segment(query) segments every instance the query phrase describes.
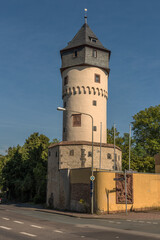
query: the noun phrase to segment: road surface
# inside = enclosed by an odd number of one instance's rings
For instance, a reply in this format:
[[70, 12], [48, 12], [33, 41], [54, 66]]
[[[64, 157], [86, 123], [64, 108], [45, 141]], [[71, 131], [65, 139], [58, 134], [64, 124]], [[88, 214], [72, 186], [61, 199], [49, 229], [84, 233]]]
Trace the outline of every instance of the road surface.
[[46, 240], [59, 239], [70, 240], [74, 239], [76, 240], [80, 239], [91, 240], [91, 239], [96, 240], [106, 239], [111, 240], [115, 239], [124, 240], [135, 240], [160, 239], [160, 220], [140, 221], [141, 220], [103, 219], [85, 219], [66, 216], [50, 213], [44, 212], [40, 210], [36, 209], [26, 208], [17, 207], [13, 205], [4, 205], [0, 204], [0, 240], [25, 240], [29, 239]]

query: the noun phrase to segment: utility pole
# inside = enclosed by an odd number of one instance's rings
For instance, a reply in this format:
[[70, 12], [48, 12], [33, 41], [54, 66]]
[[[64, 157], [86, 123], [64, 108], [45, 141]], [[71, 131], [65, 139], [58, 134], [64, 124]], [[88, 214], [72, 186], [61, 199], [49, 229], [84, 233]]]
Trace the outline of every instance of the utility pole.
[[114, 124], [114, 170], [116, 170], [116, 165], [115, 152], [115, 122]]
[[130, 163], [131, 149], [131, 123], [129, 126], [129, 172], [130, 170]]

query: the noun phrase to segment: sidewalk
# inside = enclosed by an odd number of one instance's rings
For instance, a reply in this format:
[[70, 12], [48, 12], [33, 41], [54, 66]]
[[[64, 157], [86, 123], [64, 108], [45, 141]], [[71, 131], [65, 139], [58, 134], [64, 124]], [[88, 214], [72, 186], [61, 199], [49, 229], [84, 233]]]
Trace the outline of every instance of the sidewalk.
[[160, 220], [160, 211], [154, 210], [138, 212], [128, 212], [127, 216], [126, 213], [119, 213], [103, 214], [99, 215], [95, 214], [91, 215], [91, 214], [80, 213], [70, 212], [61, 211], [45, 209], [35, 209], [35, 211], [39, 211], [53, 214], [57, 214], [62, 215], [79, 218], [92, 219], [120, 219], [137, 220]]

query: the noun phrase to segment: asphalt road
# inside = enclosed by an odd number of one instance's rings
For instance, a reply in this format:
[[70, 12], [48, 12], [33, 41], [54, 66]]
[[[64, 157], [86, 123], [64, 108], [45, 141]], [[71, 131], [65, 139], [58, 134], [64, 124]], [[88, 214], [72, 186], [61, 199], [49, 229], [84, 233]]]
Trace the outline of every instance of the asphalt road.
[[160, 239], [160, 221], [143, 221], [133, 220], [109, 219], [85, 219], [77, 218], [55, 214], [43, 212], [34, 209], [17, 207], [12, 205], [0, 205], [0, 240], [18, 240], [33, 239], [44, 240], [61, 239], [70, 240], [75, 239], [98, 240], [105, 239], [109, 240], [116, 239], [130, 240], [134, 239], [135, 240]]

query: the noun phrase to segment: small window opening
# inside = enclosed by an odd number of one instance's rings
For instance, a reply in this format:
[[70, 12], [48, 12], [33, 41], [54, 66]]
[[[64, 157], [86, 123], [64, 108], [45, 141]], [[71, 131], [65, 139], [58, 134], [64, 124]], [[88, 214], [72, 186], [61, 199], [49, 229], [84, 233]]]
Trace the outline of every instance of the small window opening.
[[91, 157], [92, 156], [92, 152], [90, 150], [88, 153], [88, 157]]
[[74, 114], [72, 115], [73, 117], [73, 127], [81, 127], [81, 114]]
[[63, 106], [65, 109], [66, 105], [66, 102], [64, 102]]
[[93, 55], [92, 56], [96, 58], [97, 58], [97, 50], [93, 49]]
[[100, 75], [96, 74], [95, 75], [95, 81], [96, 83], [100, 83]]
[[78, 55], [78, 51], [76, 49], [73, 54], [73, 56], [75, 59]]
[[57, 158], [58, 154], [57, 151], [56, 151], [55, 155]]
[[97, 131], [97, 126], [93, 126], [93, 131]]
[[112, 159], [112, 157], [110, 153], [107, 154], [107, 159]]
[[90, 41], [96, 43], [97, 39], [93, 37], [89, 37]]
[[64, 79], [64, 85], [67, 85], [68, 83], [68, 77], [67, 75]]
[[74, 156], [74, 150], [70, 150], [70, 156]]
[[93, 106], [97, 106], [97, 101], [96, 100], [92, 100], [94, 101], [92, 102]]

